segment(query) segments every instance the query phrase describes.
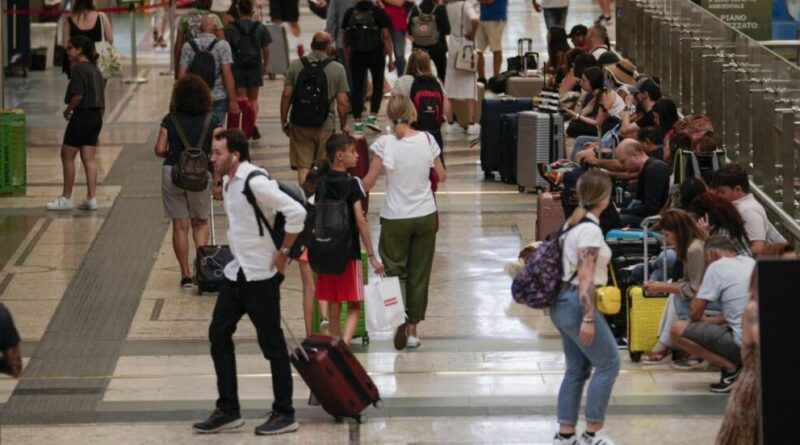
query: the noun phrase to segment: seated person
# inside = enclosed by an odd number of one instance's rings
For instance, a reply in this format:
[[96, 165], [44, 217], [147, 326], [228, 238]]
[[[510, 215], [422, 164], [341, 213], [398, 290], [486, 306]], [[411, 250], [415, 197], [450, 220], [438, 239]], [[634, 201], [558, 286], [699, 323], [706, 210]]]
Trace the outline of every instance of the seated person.
[[[710, 391], [717, 393], [728, 393], [741, 371], [742, 315], [749, 298], [749, 286], [755, 263], [754, 259], [744, 256], [737, 256], [733, 245], [727, 237], [713, 236], [705, 242], [704, 252], [708, 266], [697, 294], [691, 301], [690, 320], [681, 320], [674, 323], [671, 330], [672, 338], [676, 345], [691, 354], [700, 356], [721, 368], [720, 382], [710, 385]], [[705, 308], [711, 302], [719, 302], [722, 314], [716, 317], [704, 317]]]
[[733, 203], [739, 212], [744, 222], [745, 231], [750, 243], [750, 248], [754, 256], [758, 256], [766, 244], [772, 243], [785, 242], [785, 240], [770, 222], [767, 217], [764, 207], [758, 202], [750, 191], [748, 173], [737, 164], [733, 163], [721, 167], [714, 175], [711, 187], [718, 195]]
[[[660, 87], [656, 81], [652, 78], [642, 77], [633, 88], [629, 89], [630, 95], [624, 98], [626, 106], [623, 110], [621, 117], [622, 122], [622, 126], [621, 130], [624, 137], [634, 137], [643, 128], [654, 125], [653, 111], [652, 110], [654, 104], [662, 97]], [[637, 114], [633, 113], [632, 105], [636, 105]], [[640, 112], [645, 112], [639, 116]]]
[[10, 312], [4, 305], [0, 303], [0, 351], [3, 355], [0, 358], [0, 372], [7, 374], [17, 379], [22, 371], [22, 365], [20, 345], [20, 337]]
[[639, 130], [637, 134], [637, 139], [643, 144], [645, 151], [648, 156], [656, 159], [663, 160], [664, 153], [663, 148], [663, 136], [658, 127], [652, 126], [648, 126]]
[[663, 161], [649, 157], [645, 152], [643, 144], [634, 139], [624, 139], [615, 150], [616, 159], [627, 173], [637, 173], [637, 195], [629, 207], [620, 210], [620, 216], [623, 225], [638, 227], [644, 218], [658, 214], [666, 202], [668, 195], [671, 170], [667, 164]]
[[[617, 159], [606, 159], [598, 158], [597, 153], [597, 143], [586, 143], [582, 151], [575, 155], [575, 163], [589, 167], [598, 167], [607, 170], [611, 176], [617, 179], [635, 179], [638, 173], [629, 173], [625, 171]], [[639, 142], [643, 144], [646, 154], [650, 157], [657, 159], [663, 159], [663, 139], [660, 130], [654, 126], [650, 126], [644, 128], [638, 132], [637, 138]]]

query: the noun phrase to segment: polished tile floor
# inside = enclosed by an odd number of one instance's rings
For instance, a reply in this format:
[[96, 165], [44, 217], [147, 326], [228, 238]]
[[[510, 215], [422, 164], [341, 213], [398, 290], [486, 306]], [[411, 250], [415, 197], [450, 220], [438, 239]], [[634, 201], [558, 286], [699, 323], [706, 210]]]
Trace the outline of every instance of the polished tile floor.
[[[438, 194], [441, 215], [428, 314], [420, 329], [423, 346], [417, 351], [396, 352], [385, 338], [374, 332], [369, 345], [356, 344], [355, 351], [379, 387], [385, 407], [366, 411], [367, 424], [334, 423], [318, 408], [306, 406], [307, 386], [295, 375], [295, 398], [302, 429], [297, 434], [272, 439], [256, 438], [250, 430], [267, 411], [271, 397], [269, 370], [256, 345], [252, 326], [243, 320], [237, 333], [240, 394], [248, 426], [236, 432], [213, 437], [197, 437], [190, 432], [190, 423], [209, 414], [216, 396], [213, 371], [206, 338], [214, 297], [181, 290], [168, 232], [153, 230], [159, 248], [152, 251], [153, 264], [131, 316], [123, 322], [129, 327], [108, 374], [66, 374], [55, 361], [44, 367], [44, 376], [78, 386], [105, 379], [89, 417], [73, 420], [55, 404], [25, 421], [11, 415], [8, 400], [38, 391], [70, 398], [81, 392], [56, 385], [19, 389], [17, 381], [0, 377], [0, 403], [6, 403], [0, 438], [7, 444], [212, 443], [390, 443], [549, 443], [555, 426], [555, 399], [565, 366], [558, 334], [545, 314], [512, 303], [503, 264], [534, 238], [535, 195], [518, 193], [515, 186], [483, 181], [477, 149], [470, 149], [465, 135], [447, 135], [448, 180]], [[74, 295], [73, 277], [93, 264], [89, 256], [102, 247], [100, 234], [120, 227], [115, 216], [122, 199], [160, 200], [157, 194], [125, 195], [126, 180], [143, 161], [157, 169], [151, 148], [159, 121], [168, 108], [171, 79], [164, 75], [164, 52], [149, 49], [149, 37], [144, 32], [139, 47], [147, 58], [140, 74], [150, 82], [134, 87], [111, 80], [101, 147], [98, 152], [100, 211], [92, 213], [75, 211], [60, 215], [43, 211], [43, 204], [59, 193], [61, 177], [58, 151], [64, 128], [58, 101], [67, 82], [57, 72], [31, 73], [27, 79], [9, 79], [6, 92], [8, 106], [20, 106], [29, 112], [28, 191], [25, 196], [0, 197], [0, 298], [13, 312], [21, 333], [26, 362], [54, 335], [80, 329], [81, 318], [65, 328], [58, 312]], [[623, 366], [609, 409], [608, 430], [620, 444], [686, 444], [686, 438], [675, 431], [691, 431], [692, 443], [712, 443], [727, 399], [707, 392], [707, 385], [718, 377], [713, 371], [677, 372], [665, 366], [646, 368], [630, 362], [623, 350]], [[288, 141], [278, 129], [278, 101], [282, 83], [266, 82], [258, 123], [265, 137], [254, 145], [254, 159], [282, 180], [295, 178], [288, 166]], [[504, 45], [508, 53], [515, 50], [517, 36], [534, 35], [539, 52], [545, 53], [542, 20], [526, 1], [513, 1], [510, 7], [510, 22]], [[292, 267], [283, 288], [282, 310], [293, 332], [302, 332], [301, 287], [296, 268]], [[597, 5], [581, 0], [571, 4], [568, 25], [591, 22], [598, 13]], [[371, 195], [370, 221], [376, 241], [380, 228], [377, 217], [383, 199], [381, 183]], [[304, 12], [302, 19], [305, 40], [323, 24]], [[224, 242], [226, 221], [219, 207], [217, 232]], [[118, 38], [126, 37], [126, 22], [116, 20]], [[45, 377], [33, 376], [23, 376], [23, 383], [33, 385]], [[75, 197], [85, 192], [81, 169]], [[125, 237], [124, 223], [116, 236]]]

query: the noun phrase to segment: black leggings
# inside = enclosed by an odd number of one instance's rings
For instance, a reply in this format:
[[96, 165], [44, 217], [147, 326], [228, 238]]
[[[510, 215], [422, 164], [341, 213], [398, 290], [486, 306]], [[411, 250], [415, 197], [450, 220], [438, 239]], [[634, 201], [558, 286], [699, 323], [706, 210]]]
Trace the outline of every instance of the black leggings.
[[429, 52], [430, 57], [436, 68], [437, 72], [437, 77], [444, 83], [445, 79], [447, 62], [447, 53], [445, 52], [435, 51], [437, 52]]
[[383, 97], [383, 90], [385, 63], [385, 54], [382, 48], [380, 51], [364, 52], [351, 52], [350, 57], [350, 69], [353, 82], [352, 91], [352, 110], [354, 118], [360, 119], [363, 113], [367, 76], [367, 69], [371, 73], [373, 87], [373, 91], [370, 104], [370, 111], [373, 115], [378, 113]]

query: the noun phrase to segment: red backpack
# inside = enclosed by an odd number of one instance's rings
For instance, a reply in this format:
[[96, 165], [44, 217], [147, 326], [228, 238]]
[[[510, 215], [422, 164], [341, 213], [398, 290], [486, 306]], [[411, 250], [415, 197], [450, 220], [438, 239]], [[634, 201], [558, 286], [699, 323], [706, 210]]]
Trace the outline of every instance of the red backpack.
[[429, 76], [415, 76], [411, 89], [410, 96], [417, 112], [417, 118], [416, 129], [432, 133], [439, 132], [443, 118], [444, 95], [441, 86], [436, 78]]

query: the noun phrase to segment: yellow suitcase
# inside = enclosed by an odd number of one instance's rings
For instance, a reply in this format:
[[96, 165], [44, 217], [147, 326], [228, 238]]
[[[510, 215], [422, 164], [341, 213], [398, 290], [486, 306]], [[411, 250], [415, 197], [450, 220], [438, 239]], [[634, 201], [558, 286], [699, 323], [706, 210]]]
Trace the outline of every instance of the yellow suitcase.
[[[632, 361], [639, 362], [643, 353], [650, 352], [657, 342], [661, 316], [668, 299], [668, 295], [646, 295], [641, 286], [632, 286], [628, 288], [626, 301], [627, 317], [628, 350]], [[654, 224], [660, 221], [660, 216], [656, 215], [644, 219], [641, 224], [643, 231], [643, 239], [648, 239], [648, 232]], [[644, 281], [648, 281], [648, 243], [644, 242]], [[666, 256], [664, 256], [663, 270], [668, 271]]]
[[642, 354], [650, 351], [656, 345], [661, 316], [668, 299], [666, 295], [645, 296], [642, 286], [632, 286], [628, 288], [626, 303], [627, 307], [627, 321], [628, 347], [631, 360], [639, 363]]

